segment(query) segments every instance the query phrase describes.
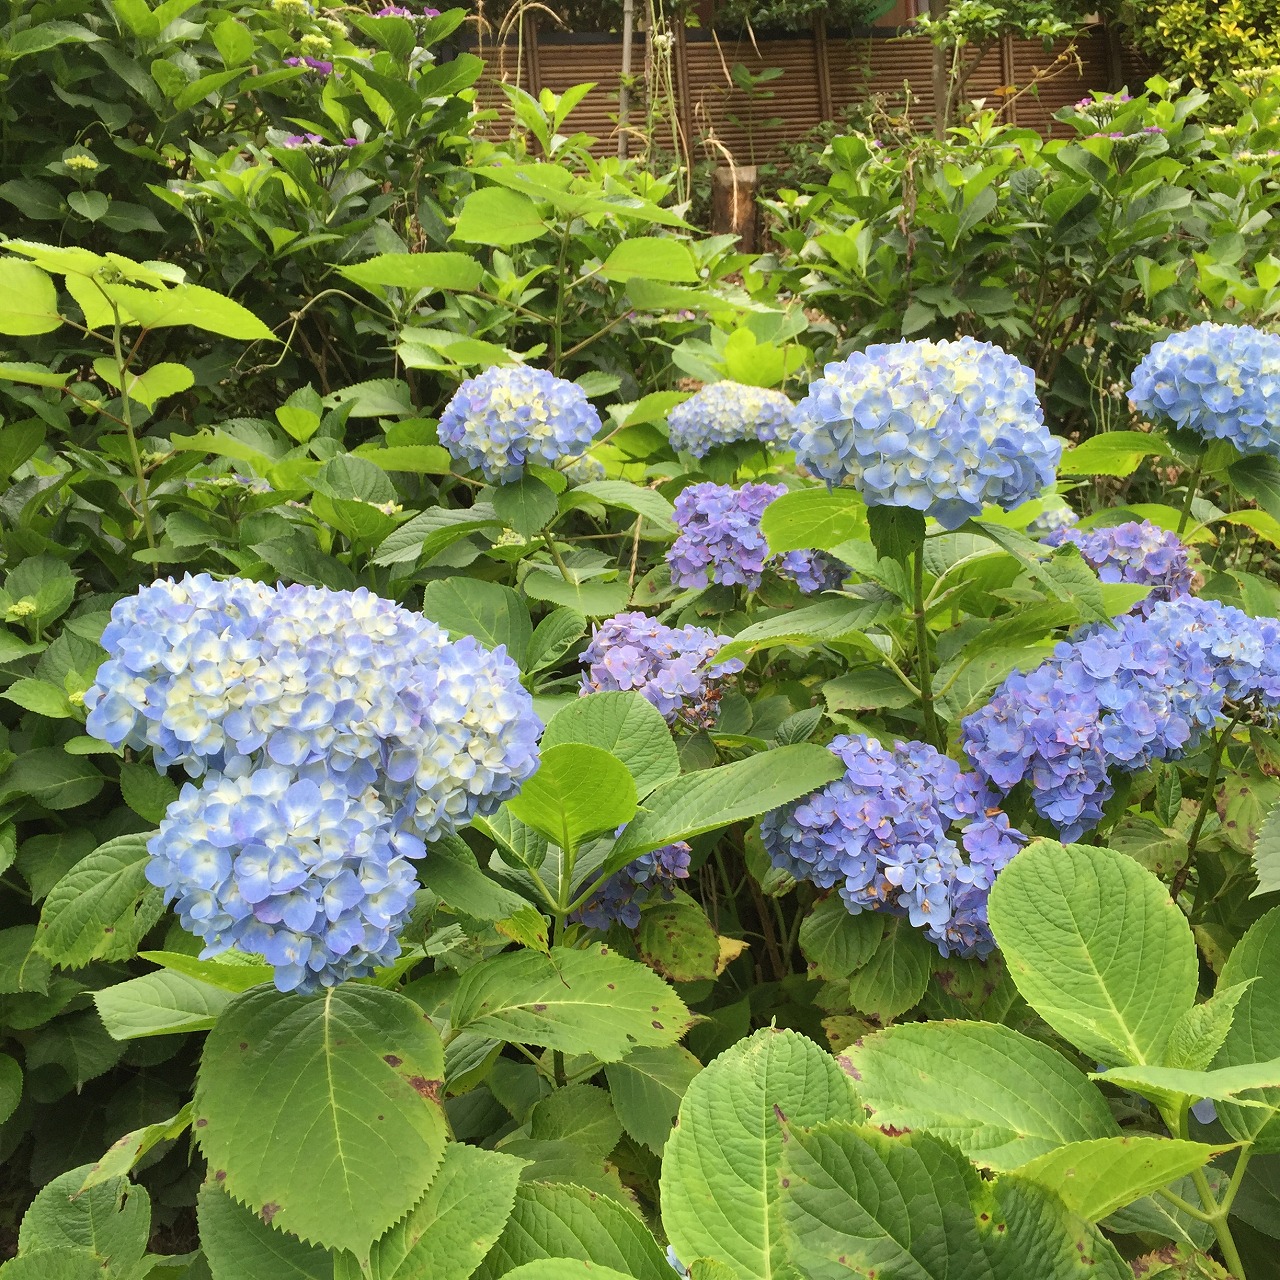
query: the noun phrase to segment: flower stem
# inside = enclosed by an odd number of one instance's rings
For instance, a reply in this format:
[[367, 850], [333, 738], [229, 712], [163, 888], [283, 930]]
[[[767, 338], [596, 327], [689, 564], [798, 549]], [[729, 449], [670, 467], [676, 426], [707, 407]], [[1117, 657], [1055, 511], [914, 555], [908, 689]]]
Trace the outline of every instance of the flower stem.
[[1193, 826], [1187, 840], [1187, 856], [1182, 866], [1176, 874], [1171, 885], [1171, 895], [1176, 902], [1195, 858], [1199, 839], [1215, 794], [1217, 782], [1226, 748], [1240, 719], [1238, 714], [1233, 716], [1215, 741], [1209, 768]]
[[922, 545], [914, 551], [913, 565], [914, 622], [915, 626], [916, 658], [914, 674], [919, 688], [926, 736], [937, 749], [945, 751], [945, 741], [941, 733], [935, 710], [929, 651], [929, 640], [923, 584], [924, 570]]
[[1176, 533], [1181, 536], [1190, 520], [1192, 505], [1197, 494], [1198, 486], [1202, 471], [1204, 458], [1202, 453], [1198, 458], [1188, 478], [1186, 494], [1182, 507]]
[[553, 534], [543, 529], [542, 537], [554, 561], [566, 582], [576, 585], [567, 568], [555, 544]]

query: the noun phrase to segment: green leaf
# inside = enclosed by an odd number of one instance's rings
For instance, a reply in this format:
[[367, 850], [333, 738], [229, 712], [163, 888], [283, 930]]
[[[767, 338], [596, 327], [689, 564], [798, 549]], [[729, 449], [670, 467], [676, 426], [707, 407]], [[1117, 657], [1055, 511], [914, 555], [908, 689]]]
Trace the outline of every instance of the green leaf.
[[47, 333], [58, 329], [62, 323], [58, 307], [57, 290], [51, 278], [42, 270], [29, 262], [5, 257], [0, 264], [0, 334], [22, 336]]
[[1202, 1167], [1228, 1148], [1154, 1136], [1132, 1135], [1099, 1138], [1058, 1147], [1018, 1168], [1018, 1176], [1037, 1183], [1058, 1196], [1072, 1212], [1093, 1223], [1157, 1189]]
[[636, 811], [636, 787], [624, 763], [601, 748], [575, 743], [566, 743], [543, 750], [539, 771], [524, 783], [520, 793], [506, 803], [513, 815], [571, 854], [589, 837], [614, 830], [630, 820]]
[[446, 449], [435, 445], [405, 445], [381, 447], [362, 446], [356, 449], [355, 456], [363, 457], [386, 472], [405, 472], [415, 474], [445, 474], [452, 470], [453, 463]]
[[221, 1013], [234, 1000], [234, 993], [170, 969], [165, 969], [94, 992], [94, 1001], [104, 1026], [113, 1039], [122, 1040], [212, 1029]]
[[[1280, 908], [1274, 908], [1253, 924], [1232, 950], [1219, 978], [1219, 990], [1250, 983], [1236, 1004], [1230, 1028], [1213, 1063], [1217, 1068], [1242, 1068], [1245, 1064], [1280, 1058], [1280, 984], [1275, 979], [1280, 970]], [[1280, 1115], [1258, 1128], [1265, 1115], [1264, 1111], [1227, 1104], [1219, 1109], [1220, 1118], [1230, 1134], [1240, 1140], [1254, 1139], [1257, 1154], [1280, 1152]], [[1280, 1109], [1280, 1090], [1272, 1089], [1252, 1100]]]
[[145, 1126], [124, 1135], [111, 1146], [100, 1160], [90, 1167], [80, 1188], [81, 1193], [92, 1187], [126, 1177], [142, 1157], [162, 1142], [176, 1139], [191, 1126], [193, 1104], [187, 1103], [170, 1119]]
[[[545, 1182], [530, 1182], [519, 1187], [510, 1221], [476, 1274], [476, 1280], [494, 1280], [501, 1276], [517, 1276], [540, 1260], [577, 1259], [592, 1265], [584, 1274], [591, 1277], [619, 1274], [637, 1280], [671, 1280], [673, 1273], [660, 1246], [636, 1214], [611, 1199], [578, 1186]], [[566, 1264], [565, 1269], [546, 1272], [558, 1279], [574, 1274]]]
[[[635, 1280], [625, 1273], [578, 1259], [558, 1257], [537, 1260], [523, 1265], [504, 1274], [512, 1280]], [[53, 1280], [62, 1280], [59, 1276]]]
[[469, 578], [449, 578], [428, 583], [423, 594], [422, 614], [443, 627], [453, 640], [465, 635], [473, 636], [491, 650], [505, 645], [507, 653], [519, 665], [523, 665], [532, 630], [525, 603], [515, 591], [503, 585]]
[[202, 960], [190, 954], [162, 951], [142, 951], [138, 953], [140, 958], [217, 988], [237, 994], [271, 981], [274, 973], [272, 966], [252, 959], [239, 951], [231, 950], [214, 959]]
[[376, 987], [347, 984], [307, 998], [260, 988], [241, 995], [224, 1011], [204, 1045], [195, 1097], [195, 1131], [210, 1168], [225, 1190], [257, 1211], [265, 1220], [306, 1240], [366, 1257], [372, 1243], [416, 1204], [435, 1174], [445, 1147], [445, 1123], [440, 1101], [444, 1061], [439, 1037], [425, 1014], [408, 998]]
[[102, 788], [104, 778], [89, 760], [67, 756], [59, 747], [40, 747], [23, 752], [0, 780], [0, 805], [25, 797], [48, 809], [61, 810], [74, 808], [92, 799]]
[[635, 1049], [621, 1061], [607, 1064], [606, 1071], [610, 1092], [618, 1118], [629, 1135], [660, 1156], [673, 1129], [682, 1099], [692, 1081], [702, 1068], [697, 1058], [685, 1048], [674, 1045], [669, 1047]]
[[595, 502], [607, 506], [629, 511], [645, 517], [664, 530], [672, 530], [674, 509], [670, 501], [654, 490], [645, 488], [621, 480], [586, 481], [567, 491], [559, 501], [560, 509], [567, 511]]
[[885, 594], [873, 599], [860, 599], [850, 596], [829, 599], [751, 624], [738, 633], [716, 656], [721, 661], [743, 656], [752, 651], [786, 645], [811, 645], [852, 640], [860, 636], [866, 628], [897, 613], [897, 605]]
[[340, 1255], [333, 1269], [334, 1280], [468, 1280], [501, 1235], [515, 1204], [520, 1173], [520, 1162], [501, 1153], [456, 1143], [448, 1144], [441, 1167], [420, 1203], [373, 1246], [369, 1271], [363, 1275], [350, 1255]]
[[126, 804], [145, 821], [157, 826], [164, 817], [168, 807], [179, 795], [178, 787], [164, 774], [159, 772], [149, 763], [130, 761], [122, 763], [120, 771], [120, 783], [122, 796]]
[[1194, 1070], [1207, 1069], [1222, 1046], [1233, 1022], [1236, 1006], [1251, 984], [1250, 980], [1228, 987], [1221, 986], [1210, 999], [1185, 1011], [1173, 1029], [1162, 1065], [1171, 1067]]
[[103, 1280], [103, 1271], [101, 1265], [90, 1251], [81, 1249], [38, 1250], [12, 1259], [0, 1267], [0, 1276], [5, 1280]]
[[1116, 851], [1037, 840], [1016, 856], [995, 881], [989, 903], [990, 924], [1020, 993], [1050, 1026], [1096, 1060], [1138, 1065], [1161, 1062], [1178, 1019], [1194, 1004], [1198, 983], [1198, 959], [1190, 927], [1162, 883], [1132, 860]]
[[778, 1217], [781, 1183], [778, 1175], [784, 1148], [781, 1116], [798, 1130], [836, 1115], [861, 1114], [851, 1079], [813, 1042], [790, 1030], [765, 1029], [729, 1048], [693, 1079], [680, 1106], [679, 1121], [665, 1147], [660, 1186], [663, 1227], [679, 1258], [713, 1257], [728, 1262], [739, 1276], [767, 1278], [788, 1275]]
[[833, 1280], [853, 1274], [932, 1280], [1031, 1280], [1132, 1280], [1132, 1271], [1102, 1234], [1034, 1183], [1008, 1177], [986, 1183], [960, 1154], [927, 1133], [889, 1139], [872, 1129], [837, 1120], [805, 1131], [793, 1121], [784, 1151], [782, 1214], [793, 1263], [806, 1280]]
[[[1256, 1090], [1280, 1088], [1280, 1058], [1257, 1063], [1252, 1062], [1203, 1071], [1157, 1066], [1120, 1067], [1097, 1073], [1091, 1077], [1140, 1094], [1163, 1106], [1177, 1107], [1202, 1098], [1225, 1101]], [[1246, 1098], [1240, 1105], [1253, 1113], [1253, 1119], [1265, 1124], [1275, 1104]], [[1242, 1135], [1227, 1129], [1243, 1141], [1251, 1141], [1258, 1124], [1252, 1124]]]
[[701, 770], [675, 778], [658, 786], [646, 800], [635, 819], [629, 824], [606, 861], [604, 870], [612, 871], [644, 853], [674, 842], [759, 815], [805, 795], [842, 775], [843, 765], [831, 752], [814, 744], [803, 743], [781, 747], [718, 768]]
[[416, 294], [423, 291], [472, 291], [478, 288], [484, 273], [483, 264], [468, 254], [449, 252], [383, 253], [365, 262], [339, 268], [339, 273], [359, 285], [399, 288]]
[[637, 952], [646, 963], [673, 982], [689, 982], [714, 979], [720, 970], [720, 941], [704, 909], [685, 894], [673, 901], [650, 904], [642, 913], [637, 935]]
[[1130, 476], [1147, 456], [1170, 457], [1173, 451], [1163, 436], [1153, 433], [1133, 431], [1109, 431], [1091, 437], [1079, 445], [1066, 450], [1058, 468], [1058, 475], [1068, 477], [1102, 475], [1124, 477]]
[[305, 1242], [264, 1222], [262, 1217], [236, 1201], [217, 1185], [207, 1184], [200, 1189], [198, 1201], [198, 1219], [200, 1243], [213, 1280], [335, 1280], [334, 1256], [325, 1249]]
[[832, 893], [816, 904], [801, 925], [799, 936], [800, 947], [806, 958], [811, 975], [826, 981], [847, 980], [874, 955], [880, 944], [884, 931], [884, 922], [875, 912], [866, 912], [853, 916], [837, 893]]
[[904, 565], [923, 546], [925, 538], [925, 519], [923, 513], [909, 508], [877, 505], [871, 505], [866, 512], [871, 542], [880, 557], [890, 559]]
[[1060, 1053], [1005, 1026], [988, 1022], [946, 1022], [905, 1023], [864, 1038], [843, 1052], [875, 1123], [899, 1131], [925, 1130], [954, 1145], [979, 1166], [1000, 1171], [1013, 1169], [1064, 1145], [1120, 1135], [1119, 1130], [1100, 1091]]
[[642, 798], [660, 784], [678, 776], [680, 771], [678, 755], [670, 730], [660, 712], [640, 694], [630, 691], [605, 691], [578, 698], [560, 711], [548, 722], [541, 739], [542, 751], [566, 743], [581, 743], [607, 751], [621, 760], [632, 776], [637, 795]]
[[465, 198], [458, 215], [452, 238], [474, 244], [489, 245], [503, 248], [537, 239], [547, 233], [548, 229], [536, 203], [523, 194], [502, 188], [486, 187], [475, 191]]
[[558, 608], [553, 610], [542, 619], [534, 629], [525, 658], [526, 670], [536, 672], [555, 665], [561, 661], [585, 633], [587, 625], [585, 617], [571, 608]]
[[421, 513], [390, 533], [380, 545], [372, 564], [384, 566], [415, 562], [421, 558], [428, 561], [454, 542], [475, 532], [500, 526], [501, 522], [490, 506], [478, 503], [467, 509], [434, 508]]
[[677, 283], [698, 283], [699, 275], [694, 257], [687, 244], [667, 237], [641, 237], [618, 241], [600, 268], [600, 275], [607, 279], [624, 282], [634, 277]]
[[186, 366], [173, 363], [161, 363], [151, 367], [141, 374], [128, 376], [126, 391], [131, 398], [143, 404], [150, 410], [160, 400], [189, 389], [195, 382], [194, 374]]
[[556, 1049], [566, 1053], [589, 1053], [602, 1062], [619, 1061], [635, 1046], [663, 1047], [676, 1043], [688, 1025], [688, 1011], [669, 986], [643, 965], [614, 954], [601, 945], [583, 951], [555, 946], [548, 957], [533, 951], [502, 953], [464, 972], [452, 1004], [451, 1019], [454, 1030], [470, 1030], [497, 1038]]
[[1271, 807], [1259, 829], [1252, 853], [1253, 863], [1258, 885], [1252, 896], [1256, 897], [1268, 893], [1280, 891], [1280, 802]]
[[1230, 482], [1245, 498], [1253, 500], [1262, 510], [1280, 521], [1280, 461], [1264, 455], [1255, 455], [1241, 459], [1230, 466], [1227, 472]]
[[185, 283], [161, 289], [147, 289], [123, 283], [102, 283], [102, 291], [131, 318], [146, 329], [179, 326], [187, 326], [224, 337], [246, 341], [276, 340], [270, 329], [242, 305], [203, 286]]
[[6, 1055], [0, 1055], [0, 1125], [8, 1120], [16, 1110], [21, 1099], [23, 1087], [23, 1070], [16, 1060]]
[[427, 857], [418, 866], [418, 878], [423, 887], [429, 889], [456, 911], [481, 921], [501, 921], [530, 908], [529, 901], [485, 875], [468, 847], [457, 836], [436, 842], [431, 847]]
[[627, 586], [626, 579], [619, 579], [614, 582], [601, 582], [597, 577], [584, 582], [568, 582], [558, 573], [529, 572], [525, 576], [523, 584], [525, 594], [536, 600], [545, 600], [565, 607], [588, 618], [604, 618], [624, 610], [631, 597], [631, 588]]
[[833, 489], [813, 488], [793, 491], [782, 495], [765, 508], [760, 526], [772, 554], [804, 549], [830, 550], [847, 541], [869, 538], [867, 506], [853, 489]]
[[106, 842], [67, 871], [49, 893], [42, 910], [35, 941], [36, 949], [63, 968], [81, 968], [96, 959], [119, 959], [133, 956], [144, 934], [156, 923], [164, 907], [158, 890], [148, 885], [145, 876], [148, 834], [122, 836]]
[[90, 1165], [67, 1171], [41, 1189], [23, 1217], [18, 1236], [20, 1253], [75, 1247], [89, 1251], [109, 1275], [122, 1276], [146, 1251], [151, 1225], [150, 1201], [146, 1190], [121, 1177], [80, 1192]]
[[526, 474], [514, 482], [495, 487], [490, 494], [494, 511], [505, 525], [527, 538], [537, 535], [554, 517], [558, 508], [556, 496], [550, 487], [537, 477]]
[[61, 388], [65, 386], [72, 374], [55, 372], [42, 365], [30, 362], [20, 362], [10, 361], [0, 363], [0, 380], [9, 381], [30, 385], [44, 386]]
[[883, 936], [870, 959], [852, 974], [849, 984], [850, 1001], [855, 1009], [884, 1021], [897, 1017], [916, 1005], [923, 997], [928, 984], [934, 953], [921, 931], [913, 927], [904, 919], [881, 917]]
[[0, 697], [12, 702], [26, 710], [51, 719], [62, 719], [74, 717], [75, 713], [69, 702], [65, 688], [51, 682], [32, 678], [24, 678], [14, 681]]

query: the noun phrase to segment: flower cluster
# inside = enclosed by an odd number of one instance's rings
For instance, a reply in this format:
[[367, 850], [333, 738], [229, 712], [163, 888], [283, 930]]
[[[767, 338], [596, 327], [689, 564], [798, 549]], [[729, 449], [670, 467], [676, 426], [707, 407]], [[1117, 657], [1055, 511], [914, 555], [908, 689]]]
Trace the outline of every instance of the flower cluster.
[[688, 878], [691, 850], [687, 843], [680, 841], [642, 855], [626, 865], [608, 879], [592, 897], [572, 918], [593, 929], [605, 931], [615, 922], [633, 930], [639, 925], [641, 908], [655, 893], [669, 902], [673, 896], [676, 882]]
[[1153, 587], [1152, 593], [1139, 605], [1140, 612], [1149, 613], [1155, 603], [1189, 594], [1194, 576], [1188, 562], [1187, 548], [1176, 535], [1144, 520], [1084, 531], [1069, 527], [1058, 528], [1042, 540], [1049, 546], [1060, 546], [1069, 541], [1079, 548], [1084, 559], [1105, 583], [1126, 583]]
[[870, 505], [914, 508], [938, 520], [946, 529], [954, 529], [990, 503], [1009, 511], [1052, 485], [1062, 446], [1045, 428], [1032, 371], [996, 346], [966, 337], [956, 342], [917, 341], [874, 345], [840, 363], [829, 364], [795, 410], [793, 443], [799, 463], [833, 484], [849, 479]]
[[[295, 864], [276, 836], [303, 827], [232, 814], [210, 838], [227, 856], [187, 855], [181, 828], [235, 788], [263, 787], [292, 813], [304, 793], [316, 807], [318, 830], [351, 834], [347, 855], [357, 863], [332, 867], [333, 839], [303, 860], [309, 876], [284, 892], [307, 895], [327, 908], [299, 926], [304, 910], [274, 918], [270, 901], [250, 900], [256, 923], [283, 936], [271, 951], [304, 954], [304, 972], [285, 967], [276, 982], [311, 990], [378, 963], [389, 945], [377, 930], [399, 928], [398, 908], [385, 924], [372, 924], [388, 911], [360, 900], [328, 914], [356, 881], [374, 895], [402, 880], [389, 861], [453, 831], [479, 813], [490, 813], [537, 769], [539, 724], [515, 666], [501, 648], [490, 652], [468, 637], [452, 643], [437, 625], [367, 591], [337, 592], [299, 586], [275, 588], [235, 578], [221, 583], [202, 575], [155, 583], [116, 605], [101, 641], [109, 654], [86, 697], [89, 732], [117, 746], [151, 750], [158, 770], [180, 764], [191, 778], [209, 775], [202, 791], [187, 790], [151, 847], [151, 876], [205, 940], [207, 955], [243, 942], [248, 924], [235, 914], [244, 895], [241, 859], [280, 856], [280, 867]], [[365, 944], [351, 941], [361, 920], [374, 930]], [[388, 879], [383, 887], [373, 868], [380, 861]]]
[[1210, 439], [1226, 439], [1244, 453], [1267, 453], [1280, 456], [1280, 336], [1242, 325], [1219, 325], [1205, 322], [1155, 344], [1135, 369], [1129, 398], [1135, 409], [1155, 419], [1161, 419]]
[[1077, 513], [1064, 501], [1059, 498], [1049, 504], [1028, 526], [1028, 532], [1031, 536], [1042, 538], [1075, 525], [1079, 520]]
[[722, 585], [744, 585], [752, 592], [760, 587], [766, 564], [796, 583], [802, 592], [810, 593], [838, 586], [847, 573], [832, 557], [813, 552], [792, 552], [771, 559], [760, 525], [765, 508], [786, 491], [785, 486], [751, 482], [739, 488], [703, 482], [683, 490], [675, 500], [675, 521], [681, 532], [666, 554], [674, 584], [687, 588], [701, 588], [709, 582]]
[[438, 425], [439, 440], [455, 459], [481, 472], [492, 483], [509, 483], [519, 478], [527, 461], [552, 466], [561, 458], [583, 453], [601, 427], [600, 418], [581, 388], [544, 370], [523, 366], [495, 366], [464, 382], [446, 406]]
[[770, 443], [787, 439], [793, 404], [783, 392], [727, 381], [720, 381], [706, 386], [671, 411], [668, 418], [670, 443], [674, 450], [702, 458], [715, 447], [738, 441]]
[[[844, 776], [799, 801], [770, 812], [761, 822], [761, 839], [774, 865], [823, 889], [835, 888], [851, 914], [875, 909], [907, 916], [913, 926], [924, 929], [943, 954], [986, 956], [994, 945], [986, 922], [986, 902], [991, 884], [1024, 840], [991, 801], [984, 783], [926, 744], [897, 742], [891, 749], [864, 735], [840, 735], [828, 747], [846, 767]], [[967, 862], [950, 831], [958, 826]]]
[[715, 655], [730, 639], [695, 625], [672, 629], [638, 611], [621, 613], [597, 626], [580, 662], [586, 667], [580, 692], [584, 694], [605, 690], [633, 690], [640, 693], [661, 712], [670, 724], [678, 718], [696, 726], [711, 726], [725, 677], [743, 670], [741, 660], [715, 661]]
[[1280, 705], [1280, 623], [1273, 619], [1256, 619], [1221, 603], [1183, 596], [1153, 605], [1148, 616], [1129, 615], [1115, 628], [1091, 629], [1075, 641], [1059, 643], [1053, 658], [1029, 673], [1008, 676], [988, 705], [962, 722], [962, 746], [981, 775], [1003, 795], [1026, 780], [1035, 809], [1069, 841], [1096, 826], [1113, 791], [1112, 773], [1133, 773], [1160, 759], [1174, 759], [1199, 744], [1228, 703], [1251, 702], [1270, 709]]

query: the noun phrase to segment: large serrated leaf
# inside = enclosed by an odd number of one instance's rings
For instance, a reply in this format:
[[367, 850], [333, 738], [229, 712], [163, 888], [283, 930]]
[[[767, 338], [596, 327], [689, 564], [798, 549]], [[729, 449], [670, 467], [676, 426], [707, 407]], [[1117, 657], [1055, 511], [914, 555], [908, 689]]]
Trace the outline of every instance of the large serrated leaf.
[[1130, 858], [1114, 851], [1038, 840], [1019, 853], [995, 881], [989, 903], [990, 924], [1020, 993], [1049, 1025], [1097, 1061], [1135, 1065], [1161, 1062], [1178, 1019], [1194, 1004], [1198, 983], [1198, 959], [1189, 925], [1162, 883]]
[[960, 1153], [927, 1133], [891, 1139], [856, 1124], [832, 1122], [807, 1130], [792, 1126], [784, 1153], [782, 1212], [789, 1253], [804, 1280], [846, 1280], [850, 1273], [927, 1280], [1080, 1280], [1132, 1280], [1132, 1271], [1096, 1228], [1068, 1211], [1059, 1199], [1036, 1185], [1009, 1177], [986, 1183]]
[[88, 1249], [108, 1275], [122, 1276], [145, 1254], [151, 1226], [150, 1199], [145, 1189], [119, 1177], [80, 1193], [90, 1166], [82, 1166], [61, 1175], [41, 1189], [23, 1217], [17, 1242], [22, 1253], [65, 1248]]
[[648, 968], [597, 945], [584, 951], [555, 946], [549, 956], [530, 951], [500, 954], [463, 973], [452, 1003], [452, 1026], [524, 1044], [538, 1045], [571, 1053], [590, 1053], [603, 1062], [619, 1061], [636, 1045], [659, 1047], [676, 1043], [689, 1024], [689, 1013], [675, 992]]
[[565, 743], [587, 744], [609, 752], [622, 761], [632, 775], [638, 796], [642, 798], [661, 783], [678, 776], [680, 770], [678, 754], [669, 727], [659, 711], [639, 693], [625, 691], [608, 691], [586, 695], [569, 704], [549, 720], [541, 740], [542, 750]]
[[532, 1182], [519, 1187], [509, 1223], [476, 1274], [476, 1280], [496, 1280], [540, 1259], [574, 1258], [590, 1264], [590, 1276], [611, 1268], [636, 1280], [670, 1280], [673, 1274], [661, 1248], [635, 1214], [612, 1200], [584, 1188], [560, 1183]]
[[468, 1280], [497, 1241], [513, 1210], [520, 1173], [520, 1162], [501, 1153], [450, 1142], [439, 1171], [424, 1196], [407, 1217], [374, 1244], [368, 1272], [362, 1273], [351, 1255], [340, 1255], [333, 1268], [334, 1280]]
[[411, 1000], [387, 990], [350, 984], [307, 999], [259, 988], [238, 997], [222, 1014], [206, 1042], [197, 1079], [195, 1132], [216, 1181], [272, 1224], [313, 1242], [367, 1256], [370, 1245], [414, 1206], [434, 1176], [444, 1150], [445, 1124], [441, 1104], [443, 1050], [430, 1020]]
[[122, 836], [109, 841], [72, 867], [54, 886], [44, 904], [35, 939], [35, 948], [63, 968], [80, 968], [96, 959], [122, 959], [133, 955], [146, 931], [157, 921], [164, 907], [159, 891], [148, 885], [145, 875], [148, 834]]
[[122, 1040], [212, 1029], [220, 1013], [234, 999], [231, 992], [174, 970], [163, 969], [101, 990], [94, 994], [95, 1005], [106, 1029], [114, 1039]]
[[580, 743], [568, 742], [542, 750], [540, 768], [507, 803], [507, 809], [517, 819], [536, 830], [567, 852], [573, 853], [589, 837], [615, 831], [636, 813], [636, 789], [631, 773], [621, 761], [606, 750]]
[[1037, 1183], [1058, 1196], [1073, 1212], [1094, 1223], [1151, 1192], [1201, 1168], [1228, 1147], [1146, 1135], [1129, 1135], [1099, 1138], [1058, 1147], [1016, 1169], [1018, 1176]]
[[731, 1047], [695, 1077], [681, 1103], [678, 1125], [666, 1144], [661, 1177], [662, 1224], [679, 1258], [711, 1257], [729, 1262], [740, 1276], [770, 1280], [790, 1273], [780, 1237], [779, 1204], [784, 1121], [798, 1128], [819, 1123], [832, 1117], [851, 1118], [862, 1115], [852, 1083], [831, 1057], [806, 1038], [788, 1030], [767, 1029]]
[[691, 1082], [702, 1069], [701, 1063], [685, 1048], [675, 1045], [663, 1048], [636, 1048], [620, 1062], [607, 1064], [606, 1074], [616, 1113], [627, 1133], [657, 1154], [661, 1154], [673, 1129], [681, 1101]]
[[216, 1185], [208, 1184], [200, 1189], [198, 1201], [198, 1221], [201, 1246], [213, 1280], [334, 1280], [334, 1257], [325, 1249], [305, 1242], [264, 1222], [261, 1216], [234, 1200]]
[[452, 639], [470, 635], [492, 650], [502, 645], [513, 661], [522, 666], [532, 631], [526, 605], [519, 595], [509, 587], [480, 580], [451, 578], [428, 583], [423, 594], [422, 614], [446, 629]]
[[875, 1124], [899, 1130], [923, 1129], [954, 1144], [977, 1165], [1001, 1171], [1012, 1169], [1065, 1144], [1120, 1135], [1118, 1128], [1099, 1090], [1062, 1054], [1007, 1027], [983, 1022], [908, 1023], [870, 1035], [844, 1052]]

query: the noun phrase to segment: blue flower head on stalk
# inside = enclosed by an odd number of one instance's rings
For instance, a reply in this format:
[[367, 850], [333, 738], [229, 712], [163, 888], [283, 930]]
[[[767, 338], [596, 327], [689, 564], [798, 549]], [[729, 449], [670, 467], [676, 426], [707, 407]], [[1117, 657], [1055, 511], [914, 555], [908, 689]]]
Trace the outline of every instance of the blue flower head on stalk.
[[696, 589], [711, 583], [730, 586], [743, 585], [753, 592], [760, 587], [766, 566], [796, 583], [803, 594], [838, 587], [848, 573], [839, 562], [821, 552], [802, 551], [771, 557], [760, 526], [765, 508], [787, 490], [781, 485], [748, 482], [739, 488], [703, 482], [684, 489], [675, 500], [675, 523], [681, 532], [666, 554], [675, 585]]
[[834, 485], [849, 480], [869, 505], [911, 508], [932, 517], [948, 529], [955, 529], [990, 503], [1009, 511], [1052, 485], [1062, 446], [1045, 428], [1032, 371], [996, 346], [967, 337], [955, 342], [916, 341], [874, 345], [827, 367], [794, 411], [792, 444], [799, 463]]
[[282, 587], [200, 576], [155, 583], [117, 604], [101, 641], [109, 654], [86, 697], [89, 732], [117, 746], [151, 750], [157, 769], [178, 765], [204, 786], [187, 785], [149, 844], [149, 874], [212, 956], [232, 946], [268, 956], [281, 989], [312, 990], [364, 972], [393, 956], [415, 885], [406, 858], [423, 857], [426, 844], [497, 808], [537, 769], [540, 726], [515, 665], [501, 647], [489, 652], [469, 637], [452, 643], [437, 625], [369, 592]]
[[1190, 593], [1194, 576], [1189, 564], [1187, 549], [1177, 535], [1144, 520], [1082, 531], [1071, 526], [1056, 529], [1041, 540], [1047, 545], [1055, 547], [1070, 542], [1080, 549], [1083, 558], [1105, 583], [1124, 583], [1153, 587], [1151, 594], [1137, 606], [1144, 615], [1157, 603]]
[[1222, 325], [1205, 322], [1155, 343], [1134, 371], [1129, 399], [1135, 409], [1153, 419], [1164, 421], [1209, 440], [1229, 440], [1241, 453], [1280, 456], [1280, 336], [1245, 325]]
[[495, 366], [462, 384], [443, 411], [438, 428], [439, 439], [455, 460], [482, 473], [491, 483], [510, 483], [520, 478], [527, 461], [552, 467], [559, 459], [583, 454], [601, 427], [601, 419], [581, 388], [544, 370], [523, 366]]
[[[986, 902], [991, 884], [1024, 840], [992, 802], [984, 783], [923, 742], [896, 742], [891, 749], [864, 735], [840, 735], [828, 746], [846, 768], [844, 776], [798, 801], [768, 813], [761, 822], [762, 841], [774, 865], [825, 890], [835, 888], [852, 915], [873, 909], [907, 917], [913, 926], [924, 930], [943, 955], [986, 956], [994, 946], [986, 920]], [[951, 834], [959, 827], [959, 845]]]
[[713, 448], [735, 442], [774, 443], [788, 439], [793, 404], [783, 392], [727, 381], [709, 384], [672, 410], [668, 416], [670, 444], [678, 452], [686, 452], [697, 458], [704, 458]]
[[981, 777], [1003, 796], [1025, 781], [1034, 808], [1070, 842], [1096, 826], [1114, 789], [1113, 776], [1139, 771], [1156, 761], [1177, 759], [1203, 741], [1229, 702], [1273, 710], [1280, 705], [1280, 624], [1274, 619], [1255, 619], [1228, 605], [1184, 596], [1154, 604], [1148, 616], [1129, 615], [1115, 628], [1090, 629], [1076, 640], [1059, 643], [1052, 659], [1028, 673], [1014, 673], [999, 687], [989, 704], [963, 721], [961, 744]]

